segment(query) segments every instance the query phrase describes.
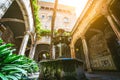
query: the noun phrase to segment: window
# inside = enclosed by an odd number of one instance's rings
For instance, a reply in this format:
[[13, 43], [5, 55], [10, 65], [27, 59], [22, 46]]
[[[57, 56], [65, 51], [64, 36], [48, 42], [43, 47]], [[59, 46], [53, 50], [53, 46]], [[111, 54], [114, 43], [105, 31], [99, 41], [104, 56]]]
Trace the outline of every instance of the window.
[[41, 17], [41, 19], [44, 19], [45, 18], [45, 14], [42, 14]]
[[70, 22], [68, 21], [70, 20], [66, 17], [64, 17], [64, 21], [63, 19], [64, 23]]
[[45, 25], [45, 29], [48, 29], [48, 27], [49, 26]]
[[48, 20], [52, 20], [52, 16], [48, 16]]

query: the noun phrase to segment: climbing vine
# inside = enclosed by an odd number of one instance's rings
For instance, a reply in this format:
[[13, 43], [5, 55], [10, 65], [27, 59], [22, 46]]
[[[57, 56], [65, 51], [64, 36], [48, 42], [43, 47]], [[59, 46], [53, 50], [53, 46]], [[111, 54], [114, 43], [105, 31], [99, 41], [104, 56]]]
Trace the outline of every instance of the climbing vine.
[[41, 34], [40, 35], [41, 28], [41, 24], [39, 16], [39, 11], [40, 7], [39, 7], [37, 2], [39, 1], [37, 0], [31, 0], [33, 8], [33, 14], [35, 22], [34, 21], [35, 25], [35, 31], [37, 35], [37, 39], [39, 39]]
[[[40, 39], [41, 36], [46, 36], [46, 35], [50, 36], [51, 34], [51, 30], [43, 29], [41, 29], [41, 25], [42, 26], [40, 21], [39, 14], [40, 6], [38, 4], [38, 0], [31, 0], [33, 9], [33, 13], [35, 26], [35, 31], [37, 35], [37, 39]], [[54, 31], [54, 34], [57, 35], [59, 33], [56, 31]], [[65, 32], [65, 35], [69, 35], [70, 34]]]

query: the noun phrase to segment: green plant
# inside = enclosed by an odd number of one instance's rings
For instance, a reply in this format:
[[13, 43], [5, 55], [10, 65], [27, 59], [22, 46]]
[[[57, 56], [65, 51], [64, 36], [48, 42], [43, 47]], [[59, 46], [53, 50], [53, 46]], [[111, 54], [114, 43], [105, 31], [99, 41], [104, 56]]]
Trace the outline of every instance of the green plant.
[[41, 24], [39, 16], [39, 9], [40, 9], [37, 3], [37, 0], [31, 0], [33, 8], [33, 14], [34, 18], [35, 22], [34, 20], [35, 26], [35, 31], [37, 35], [38, 40], [40, 37], [41, 25]]
[[24, 56], [20, 55], [13, 54], [13, 51], [15, 51], [15, 49], [12, 49], [13, 44], [7, 43], [9, 44], [3, 43], [3, 42], [0, 38], [0, 80], [2, 79], [3, 80], [24, 80], [23, 76], [24, 77], [26, 78], [28, 75], [28, 73], [33, 73], [38, 71], [39, 70], [38, 66], [36, 62]]
[[51, 32], [50, 30], [41, 29], [40, 33], [42, 37], [43, 36], [49, 35], [48, 36], [52, 33]]

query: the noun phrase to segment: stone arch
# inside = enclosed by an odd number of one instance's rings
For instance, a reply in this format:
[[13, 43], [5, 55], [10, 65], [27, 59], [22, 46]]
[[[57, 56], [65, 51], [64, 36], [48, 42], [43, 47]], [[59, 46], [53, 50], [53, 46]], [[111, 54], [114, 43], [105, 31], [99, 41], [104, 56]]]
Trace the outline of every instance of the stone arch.
[[83, 35], [87, 33], [85, 32], [89, 31], [87, 30], [90, 29], [92, 23], [93, 23], [97, 20], [102, 17], [105, 17], [101, 14], [97, 14], [99, 15], [95, 15], [89, 22], [86, 26], [87, 26], [85, 30], [84, 28], [84, 31], [82, 33]]
[[[32, 4], [29, 2], [31, 1], [20, 0], [16, 0], [16, 1], [18, 4], [22, 13], [24, 19], [26, 31], [33, 31], [33, 22], [29, 20], [32, 20], [32, 16], [33, 17], [31, 9], [28, 5]], [[27, 5], [26, 3], [27, 1]]]
[[106, 38], [110, 36], [107, 36], [111, 34], [114, 35], [109, 31], [112, 31], [111, 27], [109, 23], [106, 18], [107, 17], [102, 16], [100, 17], [95, 21], [92, 23], [91, 24], [89, 28], [88, 29], [85, 34], [86, 40], [88, 45], [89, 55], [91, 66], [92, 69], [95, 70], [114, 70], [116, 69], [114, 64], [110, 49], [108, 46]]
[[40, 61], [38, 59], [40, 58], [37, 56], [41, 55], [39, 54], [43, 52], [48, 52], [49, 54], [50, 50], [50, 45], [48, 44], [38, 44], [36, 48], [35, 55], [34, 54], [34, 58], [36, 61]]
[[[11, 30], [13, 33], [13, 35], [12, 35], [15, 41], [14, 45], [15, 43], [17, 50], [17, 54], [20, 49], [21, 43], [23, 43], [23, 40], [25, 39], [23, 39], [26, 34], [30, 35], [31, 37], [30, 41], [31, 39], [32, 41], [33, 35], [31, 35], [31, 32], [34, 32], [33, 23], [32, 15], [31, 6], [27, 6], [30, 5], [30, 1], [26, 0], [14, 0], [13, 2], [6, 12], [0, 20], [1, 24], [5, 26], [7, 30], [8, 29]], [[28, 36], [26, 40], [26, 44], [28, 42], [29, 36]]]
[[45, 59], [50, 59], [50, 54], [49, 56], [50, 53], [46, 50], [41, 50], [39, 53], [38, 58], [38, 62]]
[[84, 61], [85, 59], [84, 55], [83, 46], [81, 38], [79, 38], [75, 43], [74, 45], [75, 49], [75, 54], [76, 58]]
[[[93, 23], [94, 22], [102, 16], [101, 14], [97, 15], [89, 22], [90, 23], [86, 25], [89, 26], [85, 29], [84, 30], [82, 33], [79, 33], [79, 29], [76, 33], [76, 35], [73, 35], [76, 37], [72, 38], [71, 43], [72, 47], [74, 45], [79, 38], [82, 38], [80, 37], [85, 35], [83, 34], [87, 34], [86, 33], [89, 28], [92, 22]], [[94, 31], [97, 32], [101, 32], [98, 30]], [[93, 30], [93, 29], [92, 28], [92, 30]], [[94, 28], [94, 30], [95, 30], [95, 29]]]

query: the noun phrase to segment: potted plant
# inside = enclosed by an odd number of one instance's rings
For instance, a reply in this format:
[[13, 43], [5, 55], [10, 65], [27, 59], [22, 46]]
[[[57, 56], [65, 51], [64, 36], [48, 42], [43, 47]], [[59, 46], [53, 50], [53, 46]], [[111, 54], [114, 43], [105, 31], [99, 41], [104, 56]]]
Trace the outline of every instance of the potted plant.
[[3, 42], [0, 38], [0, 80], [25, 80], [29, 78], [28, 75], [30, 73], [38, 72], [39, 69], [37, 63], [31, 59], [28, 58], [24, 56], [20, 55], [13, 54], [13, 50], [14, 51], [16, 50], [11, 47], [12, 45], [13, 47], [13, 44], [7, 43], [3, 43]]

